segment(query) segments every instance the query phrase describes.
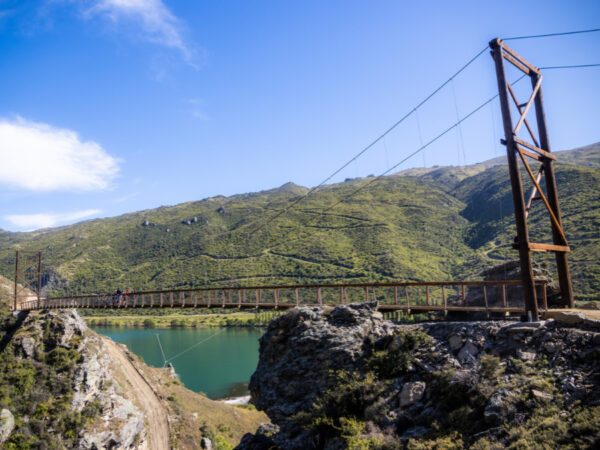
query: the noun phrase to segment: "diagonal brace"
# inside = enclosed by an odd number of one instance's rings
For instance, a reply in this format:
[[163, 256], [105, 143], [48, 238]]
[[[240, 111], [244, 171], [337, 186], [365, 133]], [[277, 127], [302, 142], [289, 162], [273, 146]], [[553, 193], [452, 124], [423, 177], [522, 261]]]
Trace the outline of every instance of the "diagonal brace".
[[554, 213], [548, 201], [534, 175], [523, 154], [517, 146], [515, 146], [528, 173], [532, 181], [547, 209], [550, 215], [552, 221], [561, 236], [563, 240], [564, 245], [568, 245], [567, 240], [561, 225]]
[[541, 73], [538, 77], [536, 84], [528, 101], [522, 113], [513, 132], [516, 136], [527, 115], [531, 106], [532, 105], [537, 94], [541, 86], [542, 78]]

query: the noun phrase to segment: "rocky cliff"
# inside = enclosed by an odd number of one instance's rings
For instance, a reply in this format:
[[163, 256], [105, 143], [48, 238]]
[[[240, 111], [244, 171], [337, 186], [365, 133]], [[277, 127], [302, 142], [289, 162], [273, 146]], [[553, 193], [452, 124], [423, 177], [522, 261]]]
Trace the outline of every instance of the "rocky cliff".
[[200, 394], [187, 390], [172, 372], [149, 367], [124, 347], [88, 329], [75, 310], [33, 312], [14, 315], [0, 308], [0, 447], [4, 449], [50, 448], [105, 449], [195, 449], [212, 442], [216, 448], [230, 448], [247, 432], [253, 430], [267, 418], [261, 413], [213, 401]]
[[445, 322], [414, 325], [397, 325], [383, 320], [374, 303], [326, 308], [298, 308], [272, 321], [260, 344], [260, 361], [251, 381], [252, 402], [267, 413], [274, 425], [261, 427], [255, 435], [245, 435], [238, 449], [444, 448], [535, 448], [546, 447], [597, 448], [600, 444], [600, 322], [575, 317], [571, 324], [553, 320], [537, 323], [499, 322]]

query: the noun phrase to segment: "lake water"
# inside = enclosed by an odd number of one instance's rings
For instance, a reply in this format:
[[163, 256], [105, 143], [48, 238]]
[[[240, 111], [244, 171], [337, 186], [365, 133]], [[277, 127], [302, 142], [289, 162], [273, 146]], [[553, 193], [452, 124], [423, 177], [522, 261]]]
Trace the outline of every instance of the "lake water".
[[211, 399], [245, 395], [247, 391], [247, 384], [258, 363], [258, 340], [262, 334], [261, 330], [242, 328], [157, 329], [136, 329], [112, 327], [94, 327], [94, 331], [107, 336], [117, 342], [125, 344], [130, 351], [142, 357], [147, 364], [156, 367], [163, 367], [164, 362], [157, 335], [167, 360], [172, 363], [180, 379], [188, 389], [198, 392], [203, 392]]

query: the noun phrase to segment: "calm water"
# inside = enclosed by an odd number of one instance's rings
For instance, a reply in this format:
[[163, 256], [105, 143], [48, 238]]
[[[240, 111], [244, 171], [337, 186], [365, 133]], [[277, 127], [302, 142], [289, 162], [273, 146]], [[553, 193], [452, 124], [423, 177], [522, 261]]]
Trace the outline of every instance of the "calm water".
[[125, 344], [132, 352], [142, 357], [147, 364], [156, 367], [163, 367], [163, 359], [156, 334], [158, 335], [166, 358], [171, 361], [180, 379], [188, 389], [198, 392], [203, 392], [210, 398], [221, 398], [246, 394], [247, 382], [256, 368], [258, 360], [258, 341], [263, 331], [243, 328], [213, 328], [170, 330], [142, 329], [133, 329], [110, 327], [95, 327], [94, 331], [107, 336], [117, 342]]

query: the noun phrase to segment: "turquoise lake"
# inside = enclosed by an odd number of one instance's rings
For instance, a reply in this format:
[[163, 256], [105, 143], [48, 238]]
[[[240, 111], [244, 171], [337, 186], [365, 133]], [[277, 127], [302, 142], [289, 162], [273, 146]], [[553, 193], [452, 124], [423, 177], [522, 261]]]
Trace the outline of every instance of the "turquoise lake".
[[166, 358], [172, 363], [180, 379], [188, 389], [198, 392], [203, 392], [211, 399], [247, 395], [247, 384], [258, 363], [258, 340], [262, 335], [262, 330], [243, 328], [158, 329], [138, 329], [111, 327], [93, 327], [94, 331], [107, 336], [117, 342], [125, 344], [130, 351], [142, 357], [147, 364], [156, 367], [163, 367], [164, 361], [159, 344], [159, 339]]

